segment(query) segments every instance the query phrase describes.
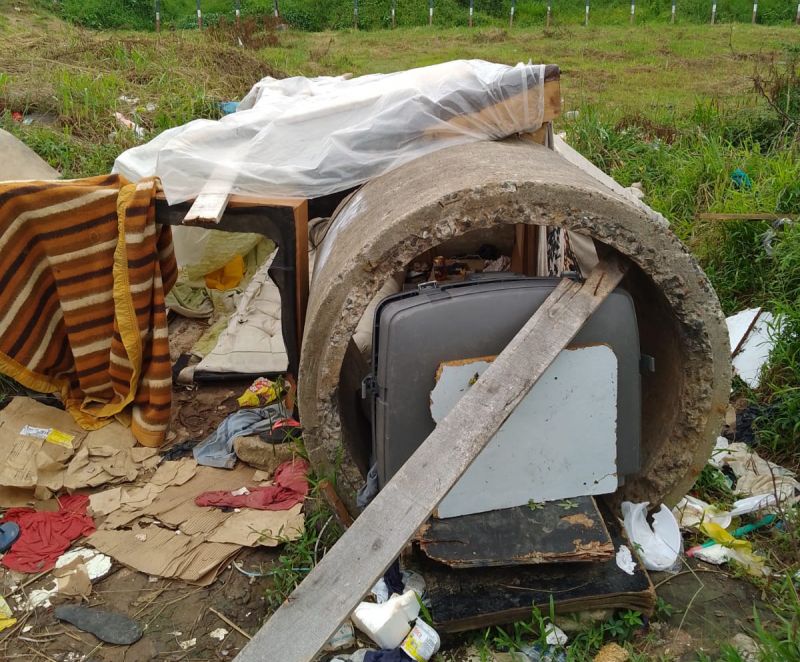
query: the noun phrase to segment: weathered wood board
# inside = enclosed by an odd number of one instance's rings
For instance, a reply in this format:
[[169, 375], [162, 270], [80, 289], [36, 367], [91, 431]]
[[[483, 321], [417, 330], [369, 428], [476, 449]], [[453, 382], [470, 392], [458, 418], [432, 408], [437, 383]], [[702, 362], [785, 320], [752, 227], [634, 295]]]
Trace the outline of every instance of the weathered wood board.
[[456, 568], [539, 564], [544, 563], [609, 560], [615, 552], [611, 539], [593, 498], [589, 496], [582, 496], [573, 499], [528, 505], [445, 519], [432, 518], [422, 529], [418, 541], [421, 549], [428, 557]]
[[530, 619], [532, 605], [549, 614], [551, 597], [557, 614], [596, 609], [633, 609], [649, 615], [655, 607], [656, 595], [648, 574], [636, 557], [632, 545], [625, 539], [615, 518], [606, 512], [604, 518], [615, 549], [624, 543], [632, 552], [638, 565], [631, 577], [617, 566], [615, 556], [606, 561], [587, 563], [570, 563], [488, 568], [472, 568], [456, 570], [432, 561], [418, 551], [414, 557], [414, 568], [424, 575], [435, 629], [441, 632], [456, 632]]

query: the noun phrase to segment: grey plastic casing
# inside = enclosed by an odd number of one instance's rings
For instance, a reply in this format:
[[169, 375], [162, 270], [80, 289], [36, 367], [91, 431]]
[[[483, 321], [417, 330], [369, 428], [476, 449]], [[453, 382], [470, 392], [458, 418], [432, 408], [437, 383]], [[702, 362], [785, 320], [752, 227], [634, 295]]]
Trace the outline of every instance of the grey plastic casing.
[[[424, 283], [415, 290], [387, 297], [378, 305], [375, 315], [371, 387], [373, 429], [373, 457], [377, 464], [379, 483], [383, 487], [436, 427], [430, 412], [430, 395], [435, 385], [435, 373], [442, 362], [498, 355], [545, 300], [561, 279], [556, 278], [533, 278], [504, 274], [500, 276], [482, 275], [471, 280], [449, 284]], [[575, 337], [570, 346], [605, 344], [611, 347], [618, 360], [617, 435], [617, 466], [619, 479], [640, 469], [641, 388], [639, 336], [633, 299], [624, 289], [617, 288], [601, 305]]]

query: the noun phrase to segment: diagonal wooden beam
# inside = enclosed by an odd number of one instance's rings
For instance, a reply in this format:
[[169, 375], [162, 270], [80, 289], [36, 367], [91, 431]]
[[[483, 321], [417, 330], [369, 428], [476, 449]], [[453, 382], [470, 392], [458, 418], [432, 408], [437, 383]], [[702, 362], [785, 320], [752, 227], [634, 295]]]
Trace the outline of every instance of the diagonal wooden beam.
[[384, 572], [545, 371], [622, 279], [625, 270], [613, 259], [601, 262], [583, 283], [564, 279], [484, 373], [375, 498], [335, 545], [236, 657], [236, 662], [261, 662], [274, 659], [283, 662], [311, 662], [330, 637]]

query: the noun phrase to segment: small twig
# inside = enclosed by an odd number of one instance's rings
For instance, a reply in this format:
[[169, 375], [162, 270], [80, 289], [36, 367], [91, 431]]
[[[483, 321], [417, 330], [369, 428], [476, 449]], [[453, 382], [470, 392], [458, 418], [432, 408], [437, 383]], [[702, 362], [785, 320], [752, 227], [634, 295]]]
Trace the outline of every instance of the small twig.
[[332, 514], [325, 523], [320, 531], [315, 544], [314, 551], [314, 565], [316, 565], [318, 561], [318, 558], [317, 554], [319, 545], [322, 540], [325, 531], [327, 527], [330, 523], [333, 518]]
[[39, 656], [49, 661], [50, 662], [58, 662], [58, 661], [42, 652], [37, 650], [32, 647], [28, 645], [27, 648], [28, 648], [32, 651], [35, 656], [39, 657]]
[[679, 572], [669, 576], [654, 585], [654, 589], [658, 589], [659, 587], [680, 576], [700, 572], [720, 574], [726, 577], [730, 577], [729, 573], [720, 570], [700, 568], [696, 568], [693, 570], [688, 570]]
[[217, 616], [224, 622], [249, 640], [252, 640], [252, 636], [238, 626], [224, 615], [212, 607], [209, 607], [209, 611], [213, 613]]

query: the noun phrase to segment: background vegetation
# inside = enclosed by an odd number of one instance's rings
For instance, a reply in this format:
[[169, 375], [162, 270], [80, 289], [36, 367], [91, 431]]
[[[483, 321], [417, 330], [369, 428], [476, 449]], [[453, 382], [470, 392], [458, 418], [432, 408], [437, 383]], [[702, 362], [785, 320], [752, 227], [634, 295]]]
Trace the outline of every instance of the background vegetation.
[[[52, 5], [68, 20], [93, 28], [123, 28], [149, 30], [154, 28], [154, 0], [62, 0]], [[291, 27], [311, 31], [334, 30], [353, 27], [353, 0], [278, 0], [280, 15]], [[590, 21], [599, 24], [628, 24], [631, 4], [628, 0], [551, 0], [554, 20], [563, 24], [579, 24], [583, 22], [585, 1], [591, 1]], [[358, 0], [359, 27], [372, 30], [390, 27], [392, 0]], [[187, 28], [196, 26], [196, 0], [161, 0], [162, 22], [168, 27]], [[476, 26], [500, 26], [508, 23], [512, 0], [474, 0], [474, 22]], [[434, 0], [434, 22], [437, 27], [463, 26], [467, 23], [469, 0]], [[766, 24], [788, 23], [795, 19], [797, 5], [790, 0], [760, 0], [759, 5], [759, 22]], [[399, 26], [419, 26], [428, 24], [428, 0], [396, 0], [396, 21]], [[542, 26], [545, 20], [547, 0], [516, 0], [515, 23], [518, 27]], [[670, 21], [672, 0], [636, 0], [636, 22]], [[717, 4], [717, 21], [722, 22], [751, 22], [752, 0], [720, 0]], [[710, 21], [712, 0], [677, 0], [677, 16], [681, 22], [705, 23]], [[200, 0], [205, 22], [213, 23], [223, 16], [233, 17], [235, 0]], [[273, 0], [240, 0], [242, 15], [272, 15]]]

